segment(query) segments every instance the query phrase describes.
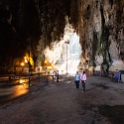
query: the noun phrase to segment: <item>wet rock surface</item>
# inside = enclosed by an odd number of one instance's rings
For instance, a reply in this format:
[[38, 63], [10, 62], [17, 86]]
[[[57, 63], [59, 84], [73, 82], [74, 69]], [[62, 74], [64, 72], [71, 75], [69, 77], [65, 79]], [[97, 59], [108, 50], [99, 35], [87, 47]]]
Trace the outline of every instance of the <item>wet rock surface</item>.
[[123, 110], [124, 106], [124, 99], [123, 101], [124, 90], [123, 83], [118, 83], [114, 81], [113, 82], [110, 78], [100, 77], [95, 77], [89, 76], [86, 85], [86, 92], [82, 94], [82, 87], [80, 83], [80, 89], [76, 89], [74, 81], [74, 77], [69, 76], [64, 77], [61, 77], [60, 81], [58, 82], [59, 83], [50, 81], [48, 85], [44, 87], [41, 82], [40, 84], [35, 85], [30, 88], [30, 92], [26, 95], [16, 100], [5, 105], [0, 107], [0, 124], [55, 124], [123, 124], [124, 122], [124, 114]]

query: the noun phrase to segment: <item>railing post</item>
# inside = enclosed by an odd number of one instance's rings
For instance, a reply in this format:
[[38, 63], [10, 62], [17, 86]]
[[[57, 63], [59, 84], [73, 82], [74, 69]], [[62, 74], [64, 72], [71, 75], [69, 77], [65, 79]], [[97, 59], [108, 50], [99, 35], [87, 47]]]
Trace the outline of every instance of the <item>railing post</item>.
[[30, 75], [31, 76], [29, 72], [28, 77], [28, 84], [30, 88], [30, 77], [31, 79]]

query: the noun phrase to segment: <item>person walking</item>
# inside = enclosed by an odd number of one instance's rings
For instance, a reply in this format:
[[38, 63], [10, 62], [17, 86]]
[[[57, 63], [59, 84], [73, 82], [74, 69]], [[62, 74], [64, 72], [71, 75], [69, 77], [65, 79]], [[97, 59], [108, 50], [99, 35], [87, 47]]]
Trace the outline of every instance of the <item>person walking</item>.
[[55, 71], [53, 69], [52, 71], [51, 69], [50, 74], [52, 77], [52, 81], [54, 82]]
[[77, 73], [75, 75], [75, 80], [76, 88], [78, 89], [79, 88], [80, 76], [79, 72], [77, 70]]
[[56, 82], [59, 82], [59, 71], [57, 69], [56, 74]]
[[82, 83], [82, 88], [83, 88], [82, 92], [85, 92], [85, 86], [87, 78], [85, 71], [82, 72], [84, 73], [81, 73], [80, 79]]

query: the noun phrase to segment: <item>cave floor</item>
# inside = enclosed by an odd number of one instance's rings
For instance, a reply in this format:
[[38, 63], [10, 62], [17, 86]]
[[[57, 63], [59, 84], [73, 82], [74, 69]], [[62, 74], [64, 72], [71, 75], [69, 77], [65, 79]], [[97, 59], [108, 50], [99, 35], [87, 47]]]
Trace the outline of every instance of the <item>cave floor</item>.
[[51, 80], [49, 80], [49, 84], [44, 87], [43, 88], [42, 83], [38, 83], [38, 84], [33, 86], [30, 88], [30, 92], [26, 95], [9, 103], [5, 105], [0, 107], [0, 124], [124, 124], [124, 98], [123, 100], [124, 92], [124, 84], [122, 83], [118, 83], [114, 81], [109, 78], [105, 77], [89, 76], [87, 81], [86, 84], [86, 92], [82, 94], [82, 88], [81, 83], [79, 89], [76, 89], [73, 76], [60, 76], [60, 81], [58, 82], [54, 82]]

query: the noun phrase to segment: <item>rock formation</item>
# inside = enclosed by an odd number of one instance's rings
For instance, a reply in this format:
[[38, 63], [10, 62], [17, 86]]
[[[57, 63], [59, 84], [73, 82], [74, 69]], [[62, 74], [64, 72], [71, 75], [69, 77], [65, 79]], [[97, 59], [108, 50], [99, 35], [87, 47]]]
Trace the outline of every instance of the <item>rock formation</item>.
[[[106, 65], [106, 69], [104, 70], [105, 72], [108, 66], [110, 70], [124, 69], [124, 1], [122, 0], [85, 0], [65, 0], [67, 1], [59, 0], [46, 0], [48, 1], [42, 0], [34, 0], [37, 6], [41, 22], [41, 34], [40, 39], [38, 44], [34, 44], [37, 46], [37, 64], [41, 64], [45, 58], [52, 63], [56, 64], [62, 60], [64, 55], [61, 53], [65, 52], [65, 42], [70, 42], [70, 39], [74, 31], [79, 37], [82, 50], [78, 67], [82, 67], [87, 68], [95, 67], [103, 65]], [[49, 51], [53, 51], [54, 57], [53, 58], [49, 52]], [[21, 7], [21, 3], [25, 0], [18, 0]], [[8, 4], [9, 7], [8, 2], [4, 2], [1, 0], [1, 3]], [[19, 7], [18, 12], [22, 11]], [[64, 31], [68, 26], [68, 30]], [[70, 32], [69, 36], [67, 34]]]
[[[64, 9], [59, 8], [59, 13], [58, 10], [59, 16], [62, 11], [63, 15], [61, 15], [61, 17], [57, 16], [55, 16], [54, 20], [47, 24], [52, 25], [53, 25], [53, 27], [50, 33], [51, 33], [51, 42], [53, 42], [57, 40], [59, 43], [60, 33], [62, 34], [62, 31], [61, 31], [64, 27], [65, 25], [63, 21], [63, 27], [59, 27], [61, 24], [60, 20], [64, 20], [64, 16], [68, 16], [69, 20], [69, 24], [73, 26], [72, 27], [77, 33], [80, 37], [80, 42], [82, 49], [81, 60], [80, 60], [82, 67], [83, 65], [87, 66], [86, 65], [90, 67], [99, 66], [102, 64], [108, 65], [110, 69], [110, 70], [114, 69], [124, 69], [124, 62], [123, 64], [124, 56], [124, 46], [123, 37], [124, 31], [123, 33], [123, 28], [124, 20], [123, 22], [124, 14], [124, 4], [123, 0], [119, 1], [115, 0], [86, 0], [88, 1], [82, 0], [75, 0], [67, 1], [69, 6], [66, 8], [68, 6], [64, 6], [65, 4], [64, 2], [60, 0], [60, 4]], [[54, 10], [48, 6], [51, 12], [55, 12], [57, 8], [55, 7], [54, 6]], [[54, 4], [58, 4], [55, 2], [54, 0]], [[49, 18], [51, 15], [49, 12]], [[54, 16], [54, 13], [52, 13], [52, 16]], [[58, 39], [56, 38], [58, 35]], [[58, 59], [55, 60], [58, 61]]]

